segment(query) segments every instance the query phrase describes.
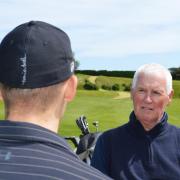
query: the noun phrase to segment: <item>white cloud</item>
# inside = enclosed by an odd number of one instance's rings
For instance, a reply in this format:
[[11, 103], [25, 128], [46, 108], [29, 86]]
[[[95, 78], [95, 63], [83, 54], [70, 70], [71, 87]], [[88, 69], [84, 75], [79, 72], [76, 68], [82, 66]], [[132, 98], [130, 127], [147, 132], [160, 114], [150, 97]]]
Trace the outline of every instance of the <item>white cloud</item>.
[[113, 57], [115, 58], [134, 54], [155, 53], [180, 52], [180, 13], [179, 9], [180, 5], [180, 0], [152, 0], [150, 1], [140, 0], [75, 0], [30, 0], [5, 0], [0, 2], [0, 22], [1, 26], [0, 31], [0, 39], [9, 31], [17, 25], [23, 22], [28, 21], [33, 19], [46, 21], [55, 25], [56, 25], [66, 31], [69, 35], [71, 39], [73, 48], [78, 59], [91, 58], [96, 58]]

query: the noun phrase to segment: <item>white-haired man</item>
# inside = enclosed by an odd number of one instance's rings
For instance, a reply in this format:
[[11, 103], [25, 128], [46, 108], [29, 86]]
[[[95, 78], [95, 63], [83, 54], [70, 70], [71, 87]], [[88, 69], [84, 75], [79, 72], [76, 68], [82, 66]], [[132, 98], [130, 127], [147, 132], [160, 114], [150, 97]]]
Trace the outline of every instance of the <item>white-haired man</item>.
[[168, 117], [167, 113], [165, 111], [166, 106], [171, 102], [173, 96], [172, 81], [172, 77], [169, 71], [159, 64], [147, 64], [140, 67], [136, 72], [133, 79], [131, 93], [134, 109], [130, 115], [129, 122], [122, 126], [108, 131], [102, 134], [98, 140], [92, 161], [92, 165], [111, 177], [117, 180], [170, 180], [168, 179], [177, 180], [180, 178], [180, 129], [167, 123]]

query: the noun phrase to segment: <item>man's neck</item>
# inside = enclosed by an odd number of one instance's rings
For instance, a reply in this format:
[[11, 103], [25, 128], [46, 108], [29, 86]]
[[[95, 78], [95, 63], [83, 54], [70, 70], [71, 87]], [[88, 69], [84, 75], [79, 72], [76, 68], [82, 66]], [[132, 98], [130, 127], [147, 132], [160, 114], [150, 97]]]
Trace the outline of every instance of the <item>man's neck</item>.
[[6, 116], [6, 120], [7, 119], [11, 121], [24, 122], [26, 122], [38, 125], [43, 127], [56, 133], [58, 132], [59, 122], [59, 118], [55, 117], [51, 112], [51, 114], [47, 113], [39, 114], [34, 114], [30, 113], [26, 114], [20, 114], [17, 112], [11, 112]]

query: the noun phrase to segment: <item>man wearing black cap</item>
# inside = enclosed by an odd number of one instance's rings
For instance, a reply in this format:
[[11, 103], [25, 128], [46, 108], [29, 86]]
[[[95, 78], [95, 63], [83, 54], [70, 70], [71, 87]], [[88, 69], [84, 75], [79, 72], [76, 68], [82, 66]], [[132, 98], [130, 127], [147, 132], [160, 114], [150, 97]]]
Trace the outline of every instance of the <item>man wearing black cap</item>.
[[58, 132], [59, 120], [63, 115], [67, 102], [71, 101], [75, 95], [77, 83], [77, 79], [74, 74], [74, 61], [71, 48], [70, 41], [66, 33], [56, 27], [44, 22], [36, 21], [31, 21], [17, 27], [8, 34], [2, 41], [0, 45], [0, 78], [1, 92], [5, 107], [5, 121], [0, 121], [0, 179], [13, 180], [11, 179], [34, 180], [38, 180], [77, 179], [88, 179], [92, 180], [101, 179], [110, 179], [81, 161], [72, 152], [64, 140], [56, 134]]

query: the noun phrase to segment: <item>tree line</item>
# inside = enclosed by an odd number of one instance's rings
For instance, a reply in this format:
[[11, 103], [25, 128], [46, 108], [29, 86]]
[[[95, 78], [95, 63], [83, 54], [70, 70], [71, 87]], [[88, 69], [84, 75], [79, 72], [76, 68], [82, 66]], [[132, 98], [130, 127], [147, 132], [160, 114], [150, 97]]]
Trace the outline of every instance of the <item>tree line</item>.
[[[116, 71], [100, 70], [76, 70], [76, 73], [84, 74], [86, 75], [99, 76], [103, 76], [118, 77], [122, 77], [133, 78], [133, 76], [135, 72], [136, 71]], [[176, 68], [171, 68], [169, 69], [172, 75], [174, 81], [175, 80], [180, 80], [180, 67]]]
[[132, 78], [135, 72], [136, 71], [116, 71], [100, 70], [76, 70], [76, 73], [84, 74], [87, 75], [98, 76], [102, 76], [117, 77], [123, 77]]
[[169, 69], [172, 75], [174, 81], [175, 80], [180, 80], [180, 67], [176, 68], [171, 68]]

